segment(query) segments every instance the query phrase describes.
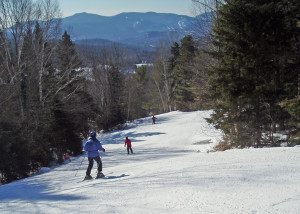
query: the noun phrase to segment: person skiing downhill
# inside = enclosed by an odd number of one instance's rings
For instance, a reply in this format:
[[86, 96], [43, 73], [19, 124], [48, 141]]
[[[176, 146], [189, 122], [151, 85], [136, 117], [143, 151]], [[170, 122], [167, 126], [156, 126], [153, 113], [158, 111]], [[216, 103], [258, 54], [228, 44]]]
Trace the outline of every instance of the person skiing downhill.
[[133, 153], [133, 152], [131, 144], [131, 140], [127, 137], [126, 138], [124, 147], [126, 147], [127, 144], [127, 151], [129, 155], [129, 151], [130, 149], [132, 155]]
[[152, 123], [155, 124], [155, 120], [158, 119], [153, 115], [152, 119]]
[[101, 151], [105, 152], [105, 150], [102, 146], [100, 142], [96, 137], [96, 135], [95, 131], [91, 131], [89, 140], [87, 141], [84, 147], [85, 151], [87, 151], [89, 164], [86, 172], [86, 176], [85, 179], [93, 179], [93, 178], [90, 174], [93, 167], [94, 159], [97, 163], [98, 167], [97, 179], [98, 178], [104, 177], [104, 174], [102, 172], [102, 162], [98, 152], [98, 150]]

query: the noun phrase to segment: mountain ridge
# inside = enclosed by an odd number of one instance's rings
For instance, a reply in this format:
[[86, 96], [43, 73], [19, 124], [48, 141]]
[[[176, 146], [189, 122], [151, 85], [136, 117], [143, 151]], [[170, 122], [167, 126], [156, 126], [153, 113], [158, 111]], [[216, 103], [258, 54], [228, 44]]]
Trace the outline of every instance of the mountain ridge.
[[188, 34], [192, 34], [192, 27], [197, 17], [192, 17], [184, 15], [180, 15], [169, 13], [143, 12], [126, 12], [111, 16], [104, 16], [90, 13], [82, 12], [63, 18], [62, 23], [63, 30], [71, 29], [71, 35], [73, 40], [106, 39], [114, 42], [118, 42], [131, 45], [135, 43], [140, 46], [154, 47], [164, 38], [172, 36], [171, 40], [177, 40]]

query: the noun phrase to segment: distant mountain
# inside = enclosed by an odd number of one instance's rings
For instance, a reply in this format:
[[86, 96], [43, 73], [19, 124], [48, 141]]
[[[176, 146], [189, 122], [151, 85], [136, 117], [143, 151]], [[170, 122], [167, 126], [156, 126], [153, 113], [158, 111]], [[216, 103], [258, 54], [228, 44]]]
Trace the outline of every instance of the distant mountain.
[[120, 43], [139, 46], [149, 47], [156, 46], [163, 37], [179, 38], [190, 33], [196, 18], [182, 15], [159, 13], [150, 12], [144, 13], [139, 13], [133, 12], [131, 13], [121, 13], [121, 14], [109, 17], [86, 13], [80, 13], [69, 17], [63, 18], [62, 23], [63, 29], [70, 31], [73, 40], [92, 40], [97, 41], [97, 39], [107, 40]]

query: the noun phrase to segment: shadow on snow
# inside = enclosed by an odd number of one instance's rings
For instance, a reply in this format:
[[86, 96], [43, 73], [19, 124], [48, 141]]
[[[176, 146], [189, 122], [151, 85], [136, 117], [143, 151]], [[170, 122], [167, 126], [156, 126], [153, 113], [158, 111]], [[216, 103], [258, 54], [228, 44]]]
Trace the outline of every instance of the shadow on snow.
[[[81, 200], [86, 199], [86, 197], [67, 194], [63, 194], [51, 193], [51, 187], [45, 184], [39, 183], [31, 183], [25, 179], [26, 180], [11, 182], [13, 183], [1, 186], [0, 193], [0, 201], [7, 200], [23, 200], [31, 202], [42, 201], [64, 201]], [[17, 185], [16, 182], [20, 182]]]
[[158, 135], [162, 135], [166, 133], [160, 132], [146, 132], [142, 133], [130, 132], [126, 133], [120, 132], [113, 133], [112, 131], [111, 135], [103, 137], [100, 140], [103, 145], [112, 144], [124, 144], [126, 137], [128, 137], [134, 142], [141, 142], [144, 140], [136, 140], [136, 138], [144, 137], [148, 137]]
[[101, 179], [116, 179], [126, 177], [130, 175], [123, 174], [119, 176], [106, 176]]

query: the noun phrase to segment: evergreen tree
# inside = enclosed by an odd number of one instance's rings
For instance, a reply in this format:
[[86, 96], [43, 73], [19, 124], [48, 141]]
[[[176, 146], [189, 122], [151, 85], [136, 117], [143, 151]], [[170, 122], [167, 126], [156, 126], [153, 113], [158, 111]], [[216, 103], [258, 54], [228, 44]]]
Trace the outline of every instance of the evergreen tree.
[[296, 98], [282, 101], [280, 104], [282, 107], [286, 109], [291, 116], [291, 120], [288, 122], [291, 124], [288, 124], [292, 127], [292, 131], [289, 134], [289, 141], [293, 143], [291, 144], [297, 143], [295, 144], [300, 144], [300, 140], [299, 142], [300, 136], [300, 96], [299, 94]]
[[168, 75], [169, 73], [168, 78], [169, 78], [171, 83], [170, 92], [170, 100], [173, 104], [174, 102], [174, 107], [176, 110], [176, 102], [175, 93], [176, 81], [174, 73], [175, 69], [178, 64], [179, 53], [180, 49], [180, 45], [176, 42], [174, 42], [171, 48], [171, 57], [169, 58]]
[[75, 154], [75, 155], [80, 154], [82, 145], [80, 135], [87, 131], [82, 129], [82, 126], [89, 130], [89, 120], [93, 120], [93, 104], [92, 100], [86, 91], [86, 84], [82, 69], [80, 68], [81, 62], [77, 54], [75, 45], [71, 40], [69, 35], [65, 32], [62, 37], [62, 38], [58, 43], [56, 51], [56, 71], [50, 72], [46, 76], [49, 80], [47, 84], [49, 91], [48, 100], [45, 106], [45, 112], [49, 116], [45, 118], [48, 124], [45, 128], [50, 131], [48, 132], [53, 134], [50, 140], [51, 147], [58, 157], [58, 161], [61, 162], [62, 160], [63, 153], [68, 152]]
[[63, 35], [62, 34], [62, 38], [59, 42], [57, 48], [57, 68], [61, 73], [61, 75], [65, 77], [65, 81], [71, 81], [73, 77], [78, 75], [80, 71], [76, 70], [82, 65], [82, 60], [79, 59], [76, 49], [75, 45], [71, 40], [70, 35], [65, 31]]
[[[8, 182], [17, 179], [23, 178], [37, 171], [42, 166], [48, 166], [52, 158], [51, 147], [50, 143], [52, 134], [48, 128], [53, 115], [43, 113], [50, 112], [48, 106], [43, 105], [52, 94], [49, 93], [60, 80], [54, 78], [49, 82], [45, 76], [50, 73], [54, 77], [55, 70], [52, 65], [53, 47], [56, 43], [52, 29], [57, 28], [57, 22], [51, 18], [56, 13], [56, 9], [50, 1], [44, 8], [38, 7], [33, 7], [33, 1], [28, 1], [22, 1], [9, 8], [10, 1], [5, 1], [2, 6], [2, 11], [1, 30], [6, 29], [4, 34], [0, 29], [0, 41], [1, 45], [0, 54], [0, 98], [1, 102], [0, 109], [0, 160], [1, 158], [0, 170], [1, 182]], [[33, 20], [39, 20], [35, 15], [40, 16], [47, 15], [48, 19], [41, 22], [36, 21], [33, 33]], [[47, 88], [43, 86], [47, 84]]]
[[[189, 35], [184, 37], [181, 41], [181, 46], [179, 50], [179, 54], [176, 65], [174, 69], [175, 88], [174, 92], [178, 109], [183, 110], [191, 110], [192, 108], [191, 104], [194, 100], [193, 87], [192, 88], [194, 74], [193, 67], [195, 58], [195, 54], [196, 50], [195, 44], [191, 35]], [[171, 51], [177, 51], [175, 49]]]
[[108, 70], [109, 95], [108, 93], [107, 98], [108, 99], [107, 104], [104, 115], [103, 128], [106, 130], [113, 128], [118, 125], [122, 124], [125, 122], [124, 103], [124, 79], [123, 75], [119, 69], [113, 65], [112, 64]]
[[[267, 141], [275, 145], [276, 143], [272, 137], [277, 127], [282, 127], [287, 117], [286, 113], [277, 105], [281, 100], [295, 95], [297, 73], [294, 66], [299, 66], [294, 58], [295, 54], [295, 48], [291, 41], [293, 35], [295, 31], [295, 24], [289, 17], [297, 14], [290, 14], [292, 5], [297, 1], [281, 1], [271, 2], [269, 1], [229, 0], [219, 7], [217, 19], [214, 28], [214, 43], [219, 50], [211, 53], [217, 61], [210, 71], [210, 81], [212, 92], [216, 101], [216, 113], [213, 119], [214, 123], [224, 131], [226, 135], [226, 140], [233, 145], [240, 146], [253, 145], [260, 146], [263, 141]], [[262, 137], [269, 133], [268, 137]]]
[[141, 66], [136, 69], [134, 77], [135, 80], [137, 85], [136, 92], [136, 99], [138, 103], [138, 104], [136, 107], [137, 115], [139, 118], [147, 115], [147, 114], [151, 108], [149, 105], [149, 99], [150, 83], [149, 72], [147, 66]]
[[25, 116], [27, 111], [28, 97], [28, 78], [30, 74], [30, 71], [34, 69], [34, 52], [32, 46], [32, 44], [33, 38], [31, 29], [29, 28], [27, 31], [27, 33], [24, 38], [23, 46], [23, 50], [21, 54], [21, 59], [20, 61], [22, 62], [21, 69], [21, 77], [20, 84], [21, 100], [24, 111]]
[[127, 120], [131, 120], [147, 116], [152, 109], [152, 104], [150, 100], [151, 94], [151, 86], [150, 73], [147, 66], [142, 66], [136, 68], [134, 73], [131, 73], [127, 75], [125, 83], [127, 84], [125, 86], [127, 90], [126, 94], [127, 104], [126, 110], [127, 108]]
[[27, 140], [22, 137], [22, 131], [17, 123], [11, 123], [1, 123], [0, 126], [0, 174], [1, 178], [0, 183], [6, 183], [15, 180], [27, 177], [29, 175], [31, 168], [31, 152], [29, 149], [29, 145]]
[[176, 42], [174, 42], [171, 48], [171, 55], [172, 55], [169, 59], [169, 68], [171, 74], [173, 70], [174, 70], [178, 63], [178, 59], [180, 54], [180, 45]]

